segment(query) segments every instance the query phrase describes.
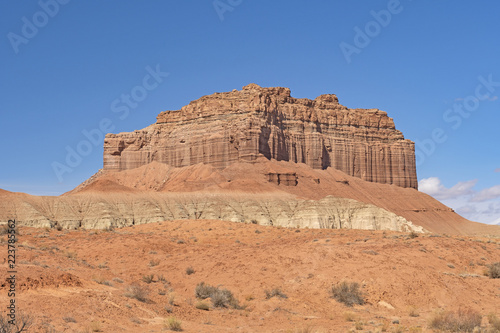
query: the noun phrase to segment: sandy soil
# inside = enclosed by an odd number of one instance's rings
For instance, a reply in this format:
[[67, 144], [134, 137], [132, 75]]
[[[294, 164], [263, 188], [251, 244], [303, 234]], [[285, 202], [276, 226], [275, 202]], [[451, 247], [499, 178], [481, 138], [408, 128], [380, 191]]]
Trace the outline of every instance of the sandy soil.
[[[377, 231], [289, 229], [228, 222], [199, 220], [188, 220], [135, 226], [111, 231], [60, 231], [21, 227], [17, 255], [17, 287], [16, 302], [18, 309], [33, 315], [36, 322], [34, 332], [168, 332], [164, 325], [165, 318], [174, 317], [181, 320], [184, 332], [299, 332], [300, 328], [313, 332], [346, 332], [358, 326], [358, 332], [396, 331], [427, 332], [430, 319], [438, 309], [456, 310], [461, 307], [468, 307], [483, 314], [483, 326], [487, 325], [486, 315], [500, 312], [500, 279], [491, 279], [483, 275], [488, 264], [500, 261], [500, 239], [436, 235], [420, 235], [413, 239], [407, 234]], [[209, 311], [196, 309], [195, 287], [200, 281], [231, 290], [244, 309], [223, 309], [210, 307]], [[348, 307], [331, 298], [328, 289], [343, 280], [360, 283], [366, 304]], [[1, 239], [4, 259], [1, 279], [0, 304], [8, 304], [7, 291], [6, 234]], [[135, 284], [149, 291], [145, 303], [126, 296], [128, 287]], [[265, 290], [279, 288], [288, 298], [266, 298]], [[143, 276], [154, 275], [152, 283], [143, 282]], [[186, 274], [190, 266], [195, 273]]]

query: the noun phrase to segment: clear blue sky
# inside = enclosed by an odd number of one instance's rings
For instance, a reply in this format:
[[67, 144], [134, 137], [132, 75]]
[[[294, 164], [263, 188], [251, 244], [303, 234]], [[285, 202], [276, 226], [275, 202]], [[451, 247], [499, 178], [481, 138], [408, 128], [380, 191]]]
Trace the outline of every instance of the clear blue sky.
[[[101, 121], [107, 119], [114, 132], [131, 131], [150, 125], [161, 110], [174, 110], [203, 95], [236, 89], [253, 82], [263, 86], [283, 86], [291, 88], [293, 96], [312, 98], [324, 93], [336, 93], [342, 104], [352, 108], [377, 108], [387, 111], [407, 138], [420, 143], [418, 173], [424, 189], [470, 218], [487, 222], [500, 222], [500, 130], [500, 42], [500, 3], [496, 1], [426, 1], [422, 0], [380, 1], [310, 1], [216, 0], [198, 1], [83, 1], [69, 0], [11, 1], [0, 2], [0, 94], [0, 131], [1, 141], [0, 188], [34, 194], [58, 195], [75, 187], [102, 167], [102, 143], [80, 146], [87, 155], [59, 179], [53, 169], [54, 162], [65, 164], [68, 147], [76, 150], [86, 138], [82, 132], [98, 129]], [[162, 72], [156, 81], [151, 77], [146, 80], [147, 90], [143, 81], [150, 71]], [[133, 92], [138, 100], [127, 103], [120, 98]]]

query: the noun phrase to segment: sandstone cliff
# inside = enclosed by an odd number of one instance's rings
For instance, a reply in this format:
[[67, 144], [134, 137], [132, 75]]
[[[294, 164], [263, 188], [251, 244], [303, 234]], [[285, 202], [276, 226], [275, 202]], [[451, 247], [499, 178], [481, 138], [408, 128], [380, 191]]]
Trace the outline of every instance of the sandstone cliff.
[[288, 88], [263, 88], [252, 83], [241, 90], [205, 96], [176, 111], [166, 111], [159, 114], [156, 123], [142, 130], [127, 133], [107, 134], [104, 143], [104, 171], [118, 171], [136, 168], [155, 161], [175, 167], [181, 167], [202, 163], [211, 165], [220, 170], [235, 162], [254, 161], [260, 156], [281, 161], [304, 163], [315, 169], [324, 169], [331, 167], [367, 181], [413, 188], [417, 188], [414, 143], [405, 139], [400, 131], [396, 130], [393, 120], [384, 112], [377, 109], [350, 109], [341, 105], [335, 95], [322, 95], [313, 100], [292, 98]]

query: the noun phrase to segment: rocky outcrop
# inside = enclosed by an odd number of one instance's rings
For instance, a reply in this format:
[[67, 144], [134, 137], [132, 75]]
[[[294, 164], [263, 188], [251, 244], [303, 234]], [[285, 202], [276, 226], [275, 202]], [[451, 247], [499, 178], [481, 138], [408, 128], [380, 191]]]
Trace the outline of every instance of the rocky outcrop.
[[268, 181], [277, 185], [293, 186], [297, 186], [298, 182], [298, 178], [296, 174], [296, 173], [289, 172], [287, 173], [268, 173]]
[[302, 200], [287, 196], [277, 197], [273, 194], [216, 194], [212, 195], [200, 193], [166, 193], [145, 192], [132, 194], [123, 193], [110, 195], [106, 193], [80, 194], [58, 197], [39, 197], [26, 195], [20, 196], [16, 202], [0, 201], [0, 225], [10, 219], [15, 219], [24, 226], [71, 229], [105, 229], [172, 220], [182, 220], [211, 219], [289, 227], [300, 227], [334, 229], [353, 229], [407, 231], [424, 232], [424, 228], [413, 224], [402, 217], [379, 207], [350, 199], [328, 196], [320, 200]]
[[254, 161], [260, 156], [281, 161], [304, 163], [315, 169], [324, 169], [331, 167], [367, 181], [396, 185], [403, 187], [417, 188], [414, 143], [404, 138], [403, 134], [395, 128], [393, 120], [384, 112], [377, 109], [350, 109], [341, 105], [334, 94], [322, 95], [313, 100], [293, 98], [288, 88], [263, 88], [252, 83], [241, 90], [205, 96], [176, 111], [166, 111], [159, 114], [156, 123], [144, 129], [129, 133], [107, 134], [104, 143], [104, 170], [118, 171], [136, 168], [154, 161], [178, 167], [204, 163], [222, 169], [235, 162]]

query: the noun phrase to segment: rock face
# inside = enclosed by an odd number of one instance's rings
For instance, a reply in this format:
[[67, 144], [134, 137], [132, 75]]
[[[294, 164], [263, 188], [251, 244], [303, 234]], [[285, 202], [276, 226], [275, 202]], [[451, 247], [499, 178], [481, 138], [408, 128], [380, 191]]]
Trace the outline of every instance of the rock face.
[[165, 111], [159, 114], [156, 123], [142, 130], [127, 133], [107, 134], [104, 143], [104, 170], [118, 171], [136, 168], [154, 161], [178, 167], [204, 163], [222, 169], [235, 162], [247, 161], [251, 162], [262, 155], [269, 159], [304, 163], [315, 169], [324, 169], [331, 167], [367, 181], [392, 184], [402, 187], [417, 188], [414, 143], [404, 138], [403, 134], [395, 129], [394, 120], [378, 109], [350, 109], [341, 105], [334, 94], [322, 95], [313, 100], [292, 98], [288, 88], [263, 88], [251, 83], [241, 90], [205, 96], [176, 111]]
[[90, 196], [82, 194], [58, 197], [40, 197], [25, 195], [21, 196], [14, 206], [14, 202], [0, 201], [0, 222], [5, 223], [10, 219], [15, 219], [25, 226], [73, 229], [83, 228], [88, 229], [104, 229], [129, 226], [139, 224], [186, 219], [190, 220], [203, 219], [221, 220], [287, 227], [306, 227], [310, 228], [384, 230], [425, 232], [424, 228], [382, 208], [350, 199], [328, 196], [320, 200], [301, 200], [286, 196], [277, 199], [275, 195], [262, 194], [258, 195], [229, 195], [225, 194], [211, 195], [191, 193], [152, 193], [137, 193], [132, 196], [125, 194], [94, 193]]

